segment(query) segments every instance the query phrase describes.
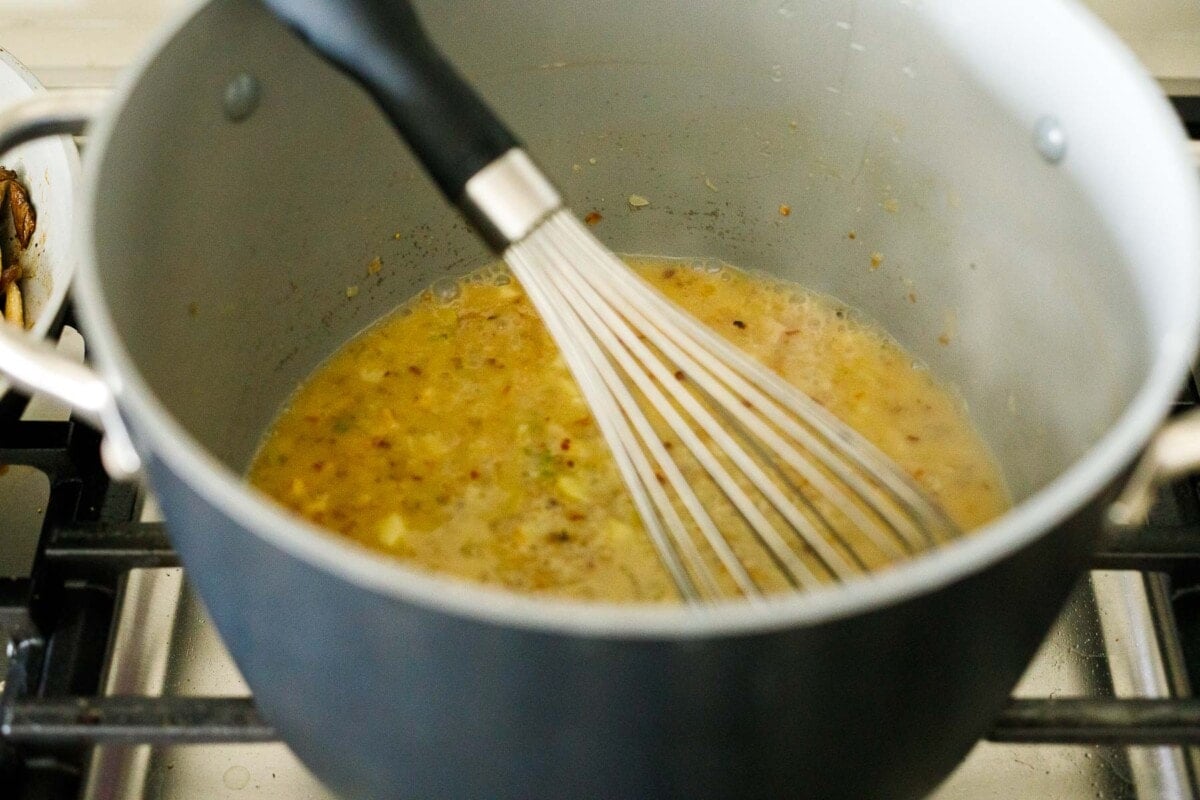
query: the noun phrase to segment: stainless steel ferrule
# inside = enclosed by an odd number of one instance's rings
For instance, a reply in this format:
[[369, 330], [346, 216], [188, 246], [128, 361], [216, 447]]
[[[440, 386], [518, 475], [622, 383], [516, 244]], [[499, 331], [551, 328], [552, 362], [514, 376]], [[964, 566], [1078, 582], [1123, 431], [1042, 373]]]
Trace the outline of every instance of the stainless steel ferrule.
[[502, 252], [509, 246], [522, 240], [550, 215], [563, 207], [563, 200], [553, 185], [523, 149], [513, 148], [486, 166], [467, 181], [460, 206], [497, 252]]

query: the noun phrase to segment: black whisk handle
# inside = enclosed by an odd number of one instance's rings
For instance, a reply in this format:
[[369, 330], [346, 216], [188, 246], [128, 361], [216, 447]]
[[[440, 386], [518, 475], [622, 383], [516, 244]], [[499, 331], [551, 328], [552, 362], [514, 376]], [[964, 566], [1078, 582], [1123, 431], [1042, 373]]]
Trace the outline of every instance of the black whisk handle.
[[514, 136], [429, 40], [408, 0], [262, 0], [270, 10], [289, 25], [317, 51], [360, 83], [371, 95], [411, 147], [447, 198], [460, 203], [466, 182], [488, 164], [519, 144]]

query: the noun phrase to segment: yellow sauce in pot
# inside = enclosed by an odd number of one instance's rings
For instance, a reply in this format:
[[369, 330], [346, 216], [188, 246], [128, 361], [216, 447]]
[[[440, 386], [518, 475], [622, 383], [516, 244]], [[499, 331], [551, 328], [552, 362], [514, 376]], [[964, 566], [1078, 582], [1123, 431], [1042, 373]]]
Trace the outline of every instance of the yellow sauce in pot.
[[[349, 343], [302, 385], [270, 431], [250, 470], [249, 481], [295, 513], [371, 548], [428, 570], [521, 591], [606, 601], [673, 601], [679, 598], [644, 529], [587, 406], [530, 301], [502, 269], [492, 268], [464, 279], [449, 293], [429, 290]], [[782, 375], [872, 441], [918, 481], [962, 530], [971, 530], [1003, 512], [1009, 504], [1001, 475], [957, 398], [883, 333], [824, 296], [727, 267], [708, 271], [675, 260], [631, 260], [644, 277], [676, 302]], [[699, 466], [681, 458], [684, 473], [695, 476], [699, 492], [757, 580], [772, 589], [787, 585], [732, 512], [702, 486]], [[888, 559], [864, 544], [860, 550], [872, 567], [883, 567]], [[664, 428], [663, 438], [675, 455], [683, 449]], [[726, 586], [733, 585], [712, 560]]]

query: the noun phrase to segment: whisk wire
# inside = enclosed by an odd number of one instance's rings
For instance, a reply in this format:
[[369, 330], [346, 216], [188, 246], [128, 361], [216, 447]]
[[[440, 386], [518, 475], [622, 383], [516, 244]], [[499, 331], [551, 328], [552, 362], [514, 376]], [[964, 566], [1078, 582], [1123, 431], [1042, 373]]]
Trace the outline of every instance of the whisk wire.
[[[724, 470], [650, 378], [636, 366], [631, 357], [597, 315], [597, 309], [579, 294], [579, 287], [572, 285], [569, 273], [554, 273], [565, 300], [572, 305], [591, 331], [604, 345], [606, 350], [664, 419], [667, 424], [706, 469], [771, 555], [784, 575], [795, 585], [814, 585], [819, 580], [798, 558], [728, 472]], [[753, 584], [737, 557], [651, 427], [644, 414], [622, 383], [621, 390], [629, 399], [626, 408], [628, 415], [643, 426], [643, 440], [655, 453], [660, 465], [667, 469], [667, 476], [708, 542], [743, 591]], [[604, 313], [612, 310], [599, 307]]]
[[555, 299], [544, 278], [533, 265], [526, 265], [519, 255], [513, 254], [510, 263], [561, 349], [565, 359], [609, 446], [615, 461], [653, 545], [684, 599], [692, 602], [701, 599], [701, 595], [670, 541], [653, 507], [657, 505], [640, 473], [645, 469], [645, 455], [635, 446], [629, 446], [634, 439], [625, 417], [615, 405], [613, 396], [605, 389], [603, 379], [596, 366], [596, 358], [587, 351], [595, 346], [577, 333], [582, 329], [565, 316], [570, 310]]
[[[810, 459], [806, 458], [754, 414], [755, 410], [774, 418], [784, 428], [796, 426], [763, 395], [755, 391], [736, 375], [726, 371], [725, 382], [743, 390], [741, 400], [730, 392], [713, 374], [720, 372], [720, 365], [707, 358], [703, 366], [688, 354], [705, 352], [684, 335], [677, 336], [678, 344], [631, 302], [621, 305], [622, 312], [633, 327], [643, 332], [663, 354], [681, 368], [687, 379], [698, 385], [725, 414], [763, 443], [768, 450], [796, 471], [891, 558], [900, 558], [902, 553], [876, 522], [867, 517], [840, 487], [828, 478]], [[721, 441], [755, 485], [759, 487], [773, 504], [819, 553], [823, 561], [840, 577], [845, 577], [849, 569], [835, 552], [824, 549], [824, 538], [809, 525], [794, 505], [726, 434], [726, 429], [696, 404], [687, 410], [697, 414], [709, 434]], [[834, 527], [812, 504], [807, 504], [824, 529], [824, 537], [839, 538]], [[648, 369], [661, 370], [662, 364], [655, 358], [645, 362]], [[619, 302], [629, 298], [617, 297], [608, 302]], [[822, 448], [819, 442], [812, 441], [813, 448]], [[772, 465], [776, 459], [768, 457], [765, 462]], [[870, 488], [865, 484], [862, 488], [864, 495]], [[851, 472], [848, 478], [858, 478]]]
[[[752, 396], [764, 389], [772, 399], [804, 421], [814, 432], [827, 441], [840, 445], [841, 459], [819, 439], [815, 438], [791, 417], [781, 416], [772, 420], [800, 442], [885, 517], [900, 537], [915, 549], [936, 543], [938, 531], [946, 538], [954, 534], [955, 526], [935, 504], [931, 503], [916, 483], [873, 444], [839, 420], [825, 408], [673, 305], [650, 287], [635, 287], [632, 293], [644, 300], [660, 315], [685, 331], [714, 353], [718, 370], [730, 366], [737, 374], [727, 373], [738, 390]], [[890, 500], [918, 523], [912, 524], [880, 510], [881, 504]], [[624, 286], [640, 279], [622, 270], [619, 278]], [[850, 466], [871, 477], [868, 483]], [[613, 276], [611, 264], [605, 274]]]
[[595, 293], [575, 270], [556, 269], [553, 277], [579, 291], [595, 316], [589, 328], [663, 417], [729, 499], [749, 522], [753, 531], [790, 579], [806, 586], [819, 582], [778, 531], [694, 431], [664, 398], [650, 378], [654, 378], [715, 443], [719, 448], [802, 536], [837, 577], [848, 577], [853, 571], [842, 557], [798, 510], [702, 404], [677, 381], [661, 360], [654, 356], [622, 318]]
[[[866, 562], [807, 491], [831, 507], [888, 558], [900, 558], [952, 533], [953, 525], [900, 468], [828, 410], [667, 300], [602, 246], [568, 210], [551, 214], [534, 232], [508, 249], [505, 257], [546, 322], [593, 412], [657, 552], [685, 599], [707, 601], [721, 597], [721, 588], [689, 527], [696, 529], [742, 594], [755, 600], [761, 596], [759, 587], [667, 449], [632, 389], [675, 435], [724, 496], [786, 580], [798, 588], [823, 582], [764, 512], [769, 506], [833, 580], [844, 580], [867, 571]], [[760, 507], [722, 462], [728, 462], [767, 505]], [[799, 486], [785, 466], [803, 482]]]
[[[755, 599], [762, 595], [665, 448], [631, 394], [594, 342], [585, 336], [572, 336], [567, 347], [562, 348], [568, 364], [577, 375], [594, 372], [611, 392], [624, 413], [625, 421], [636, 429], [643, 444], [652, 456], [711, 547], [744, 596]], [[720, 598], [721, 591], [650, 466], [641, 455], [627, 430], [619, 424], [615, 429], [622, 440], [618, 446], [632, 454], [637, 466], [639, 490], [647, 492], [666, 521], [674, 542], [681, 549], [693, 572], [704, 586], [704, 594], [711, 599]], [[510, 260], [519, 279], [537, 286], [536, 292], [543, 296], [551, 293], [548, 282], [553, 271], [543, 270], [544, 264], [561, 263], [566, 254], [559, 252], [553, 240], [531, 242], [527, 252], [513, 254]], [[673, 559], [664, 538], [652, 537], [662, 556]], [[576, 316], [580, 305], [563, 302], [556, 304], [555, 315], [567, 309]], [[588, 357], [586, 362], [579, 358], [583, 353]], [[639, 513], [644, 513], [644, 507], [639, 505]]]
[[[760, 402], [764, 414], [774, 414], [771, 419], [869, 502], [882, 503], [892, 501], [919, 523], [915, 525], [882, 511], [885, 520], [896, 527], [895, 534], [916, 548], [936, 542], [933, 532], [952, 533], [955, 527], [938, 507], [931, 503], [914, 481], [875, 446], [810, 397], [801, 392], [759, 362], [674, 305], [635, 274], [591, 235], [581, 223], [568, 214], [549, 220], [558, 233], [586, 253], [591, 273], [602, 288], [612, 288], [612, 300], [644, 309], [644, 317], [658, 329], [674, 327], [714, 357], [707, 363], [731, 388], [750, 399], [762, 396], [761, 389], [812, 429], [811, 434], [790, 417]], [[835, 454], [812, 433], [840, 446], [841, 457]], [[850, 468], [851, 464], [872, 479], [868, 482]]]

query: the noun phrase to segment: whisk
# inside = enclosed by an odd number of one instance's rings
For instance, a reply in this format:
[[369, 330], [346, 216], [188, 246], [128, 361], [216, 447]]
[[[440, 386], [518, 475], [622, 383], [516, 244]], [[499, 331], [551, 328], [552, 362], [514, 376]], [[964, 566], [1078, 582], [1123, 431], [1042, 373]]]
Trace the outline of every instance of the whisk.
[[[955, 536], [955, 526], [900, 467], [821, 405], [658, 293], [602, 245], [566, 207], [559, 193], [490, 110], [427, 39], [410, 4], [401, 0], [265, 0], [267, 5], [322, 54], [364, 86], [413, 149], [445, 195], [455, 201], [521, 282], [563, 355], [609, 447], [649, 537], [681, 595], [689, 602], [712, 602], [732, 593], [762, 600], [764, 568], [748, 564], [747, 553], [761, 552], [787, 585], [800, 589], [869, 573], [871, 562], [898, 560]], [[734, 542], [714, 519], [716, 502], [753, 538]], [[683, 460], [703, 471], [706, 490], [680, 466]], [[684, 446], [677, 456], [663, 437], [666, 429]]]

